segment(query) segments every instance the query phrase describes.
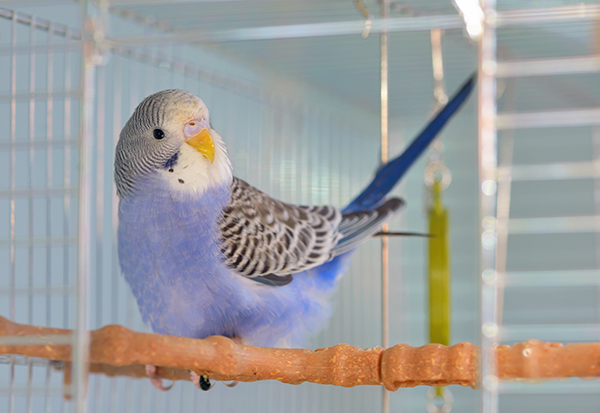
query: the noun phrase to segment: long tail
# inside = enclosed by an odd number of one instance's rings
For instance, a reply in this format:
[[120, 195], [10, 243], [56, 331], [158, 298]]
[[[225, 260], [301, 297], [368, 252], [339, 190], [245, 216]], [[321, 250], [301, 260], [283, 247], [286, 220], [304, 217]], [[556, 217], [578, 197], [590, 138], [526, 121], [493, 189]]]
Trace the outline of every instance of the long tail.
[[403, 153], [380, 168], [375, 177], [365, 190], [354, 199], [343, 211], [345, 213], [371, 209], [377, 206], [383, 199], [394, 187], [413, 164], [420, 156], [449, 120], [458, 110], [466, 100], [473, 88], [475, 83], [476, 76], [474, 73], [465, 83], [460, 89], [437, 115], [413, 141], [410, 145]]

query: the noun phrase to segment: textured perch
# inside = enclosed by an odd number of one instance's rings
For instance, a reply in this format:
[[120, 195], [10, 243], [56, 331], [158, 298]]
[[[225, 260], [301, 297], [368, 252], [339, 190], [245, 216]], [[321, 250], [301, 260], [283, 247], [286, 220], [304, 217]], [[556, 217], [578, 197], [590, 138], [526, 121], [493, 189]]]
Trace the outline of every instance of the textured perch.
[[513, 346], [501, 346], [497, 347], [498, 377], [502, 380], [527, 379], [552, 379], [572, 377], [580, 377], [585, 378], [600, 377], [600, 343], [563, 344], [543, 342], [536, 340], [529, 340], [522, 343], [518, 343]]
[[[215, 336], [202, 340], [133, 332], [123, 327], [111, 325], [91, 332], [90, 371], [114, 376], [121, 375], [145, 378], [144, 364], [158, 365], [157, 377], [174, 380], [189, 379], [188, 370], [193, 370], [200, 374], [208, 374], [213, 380], [237, 380], [241, 381], [278, 380], [287, 383], [298, 384], [306, 381], [350, 387], [358, 385], [384, 385], [388, 388], [409, 387], [425, 384], [437, 386], [455, 384], [474, 386], [476, 381], [476, 352], [473, 345], [464, 342], [448, 348], [434, 343], [418, 348], [405, 345], [400, 345], [387, 350], [381, 348], [363, 349], [343, 344], [313, 351], [305, 349], [276, 349], [246, 346], [235, 342], [227, 338]], [[65, 344], [3, 345], [1, 336], [32, 336], [39, 338], [72, 334], [70, 330], [30, 326], [17, 324], [0, 317], [0, 354], [17, 354], [63, 361], [71, 361], [71, 346]]]
[[[295, 384], [309, 382], [350, 387], [358, 385], [383, 385], [390, 390], [421, 385], [442, 386], [454, 384], [475, 387], [477, 383], [478, 365], [478, 348], [470, 343], [459, 343], [449, 348], [435, 343], [416, 348], [408, 345], [400, 344], [385, 350], [381, 348], [363, 349], [343, 344], [313, 351], [305, 349], [276, 349], [255, 347], [239, 344], [227, 338], [215, 336], [202, 340], [133, 332], [123, 327], [112, 325], [91, 332], [90, 372], [114, 376], [146, 377], [144, 364], [158, 365], [157, 377], [174, 380], [189, 380], [189, 370], [208, 375], [215, 380], [237, 380], [241, 381], [274, 380]], [[561, 345], [531, 340], [511, 347], [501, 346], [497, 348], [499, 378], [503, 380], [523, 379], [558, 379], [568, 377], [600, 377], [600, 343]], [[71, 346], [66, 344], [3, 344], [2, 336], [32, 336], [38, 340], [45, 337], [71, 335], [70, 330], [20, 325], [0, 317], [0, 354], [17, 354], [63, 361], [71, 361]]]

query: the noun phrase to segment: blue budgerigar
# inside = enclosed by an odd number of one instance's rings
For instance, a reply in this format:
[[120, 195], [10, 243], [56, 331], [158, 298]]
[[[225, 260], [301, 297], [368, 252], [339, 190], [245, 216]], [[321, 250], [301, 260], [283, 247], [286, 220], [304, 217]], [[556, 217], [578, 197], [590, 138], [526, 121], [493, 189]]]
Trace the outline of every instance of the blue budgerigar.
[[[220, 334], [248, 344], [263, 346], [287, 346], [300, 343], [307, 336], [323, 327], [330, 313], [328, 301], [349, 264], [352, 251], [398, 214], [404, 203], [401, 199], [385, 197], [467, 98], [475, 82], [472, 77], [401, 155], [380, 168], [367, 188], [343, 210], [330, 206], [295, 206], [276, 200], [234, 176], [223, 139], [211, 126], [208, 109], [199, 98], [184, 90], [165, 90], [149, 96], [139, 104], [121, 132], [115, 155], [115, 180], [120, 200], [118, 238], [121, 269], [135, 296], [144, 321], [157, 333], [197, 338]], [[159, 379], [152, 382], [162, 389]], [[149, 375], [156, 371], [148, 366]], [[193, 375], [197, 386], [199, 377]]]

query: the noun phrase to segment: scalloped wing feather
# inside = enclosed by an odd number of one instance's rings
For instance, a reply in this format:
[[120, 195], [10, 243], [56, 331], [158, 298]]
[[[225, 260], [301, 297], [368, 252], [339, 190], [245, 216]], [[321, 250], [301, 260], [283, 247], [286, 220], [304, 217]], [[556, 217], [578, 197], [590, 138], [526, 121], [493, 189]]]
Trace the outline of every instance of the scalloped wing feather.
[[332, 251], [342, 236], [337, 229], [342, 217], [340, 211], [331, 206], [309, 207], [291, 205], [275, 200], [242, 180], [233, 178], [230, 201], [224, 212], [220, 225], [221, 250], [228, 266], [246, 277], [285, 276], [315, 267], [332, 259]]

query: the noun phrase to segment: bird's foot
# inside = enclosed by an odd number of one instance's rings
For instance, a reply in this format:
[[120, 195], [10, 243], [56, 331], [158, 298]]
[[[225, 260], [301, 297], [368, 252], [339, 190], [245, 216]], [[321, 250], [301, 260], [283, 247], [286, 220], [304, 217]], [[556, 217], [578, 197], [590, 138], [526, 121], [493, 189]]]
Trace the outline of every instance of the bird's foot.
[[[204, 391], [210, 390], [215, 384], [210, 382], [208, 375], [199, 375], [192, 371], [190, 371], [190, 378], [196, 387]], [[232, 388], [236, 386], [240, 382], [236, 380], [229, 383], [222, 383], [226, 386]]]
[[203, 390], [203, 391], [207, 391], [214, 387], [214, 383], [211, 384], [210, 380], [208, 376], [209, 375], [199, 375], [192, 371], [190, 371], [190, 378], [191, 380], [197, 388]]
[[[210, 390], [215, 384], [211, 382], [208, 375], [199, 375], [193, 371], [190, 371], [190, 379], [198, 389], [205, 391]], [[240, 382], [236, 380], [229, 383], [224, 383], [226, 386], [231, 388], [236, 386]], [[231, 340], [238, 344], [243, 344], [241, 338], [236, 337], [232, 337]]]
[[171, 389], [173, 387], [174, 383], [170, 385], [165, 387], [162, 383], [162, 379], [156, 377], [156, 372], [157, 368], [156, 366], [147, 364], [145, 367], [146, 372], [153, 386], [158, 389], [162, 391], [167, 391]]

